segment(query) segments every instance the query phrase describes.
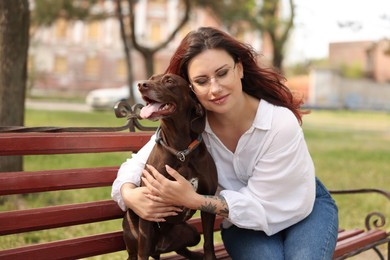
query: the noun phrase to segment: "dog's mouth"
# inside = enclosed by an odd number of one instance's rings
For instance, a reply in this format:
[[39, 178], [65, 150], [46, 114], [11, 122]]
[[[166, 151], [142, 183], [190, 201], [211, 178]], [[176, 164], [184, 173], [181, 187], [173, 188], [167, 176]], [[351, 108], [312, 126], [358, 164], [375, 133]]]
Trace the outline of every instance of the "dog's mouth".
[[155, 120], [162, 118], [171, 114], [175, 111], [175, 105], [171, 103], [163, 103], [153, 100], [150, 99], [146, 97], [143, 97], [146, 102], [146, 106], [143, 107], [140, 112], [140, 117], [144, 119]]

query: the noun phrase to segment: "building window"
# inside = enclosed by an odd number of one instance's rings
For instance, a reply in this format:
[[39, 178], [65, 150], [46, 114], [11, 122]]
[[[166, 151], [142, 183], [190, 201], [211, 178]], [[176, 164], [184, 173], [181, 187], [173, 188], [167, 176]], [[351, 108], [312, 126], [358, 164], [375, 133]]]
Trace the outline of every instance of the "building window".
[[101, 24], [97, 21], [93, 21], [93, 22], [88, 23], [88, 38], [89, 40], [93, 40], [95, 41], [99, 39], [100, 25]]
[[121, 59], [117, 61], [116, 72], [116, 77], [120, 79], [125, 79], [127, 76], [127, 68], [126, 61], [125, 59]]
[[95, 57], [88, 57], [85, 62], [84, 73], [86, 77], [92, 78], [96, 78], [99, 74], [99, 60]]
[[57, 20], [55, 24], [55, 33], [56, 37], [62, 39], [66, 37], [67, 23], [67, 21], [65, 19], [61, 18]]
[[153, 43], [157, 43], [161, 41], [161, 28], [159, 23], [152, 23], [151, 26], [151, 40]]
[[54, 67], [53, 72], [57, 74], [65, 74], [68, 70], [68, 66], [67, 59], [65, 57], [61, 56], [56, 56], [54, 62]]

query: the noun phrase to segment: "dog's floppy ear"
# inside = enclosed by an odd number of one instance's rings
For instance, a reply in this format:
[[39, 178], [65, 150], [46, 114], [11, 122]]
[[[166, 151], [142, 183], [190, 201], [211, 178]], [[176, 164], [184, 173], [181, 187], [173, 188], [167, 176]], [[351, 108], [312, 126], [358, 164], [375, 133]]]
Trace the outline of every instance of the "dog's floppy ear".
[[196, 133], [199, 134], [201, 134], [204, 130], [206, 122], [205, 123], [206, 117], [205, 110], [201, 104], [197, 102], [196, 103], [196, 104], [193, 111], [192, 112], [191, 119], [192, 117], [191, 124], [191, 130]]

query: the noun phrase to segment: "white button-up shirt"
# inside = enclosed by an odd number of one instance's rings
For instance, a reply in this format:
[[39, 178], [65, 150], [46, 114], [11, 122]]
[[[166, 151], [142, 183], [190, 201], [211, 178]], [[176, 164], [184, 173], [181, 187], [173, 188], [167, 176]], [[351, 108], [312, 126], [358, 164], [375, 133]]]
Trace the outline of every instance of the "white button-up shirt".
[[[227, 149], [213, 132], [207, 122], [203, 135], [204, 141], [216, 164], [220, 189], [220, 195], [225, 198], [229, 208], [229, 216], [223, 223], [225, 228], [233, 224], [242, 228], [264, 231], [268, 235], [272, 235], [298, 222], [308, 216], [312, 210], [315, 198], [315, 172], [312, 160], [307, 148], [302, 130], [295, 116], [289, 109], [273, 105], [261, 99], [253, 124], [240, 138], [234, 153]], [[149, 155], [155, 143], [155, 136], [152, 136], [151, 140], [136, 154], [122, 164], [112, 188], [112, 197], [122, 209], [127, 210], [120, 194], [120, 188], [123, 183], [130, 182], [136, 185], [140, 185], [140, 176]]]

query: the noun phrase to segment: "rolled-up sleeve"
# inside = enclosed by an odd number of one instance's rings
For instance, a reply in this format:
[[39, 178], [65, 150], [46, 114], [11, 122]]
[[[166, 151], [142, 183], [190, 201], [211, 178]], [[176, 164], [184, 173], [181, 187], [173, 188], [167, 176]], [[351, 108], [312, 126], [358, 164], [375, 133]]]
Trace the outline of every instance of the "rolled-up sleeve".
[[112, 187], [111, 196], [113, 200], [117, 202], [120, 207], [124, 212], [127, 208], [122, 198], [120, 191], [121, 188], [124, 183], [132, 183], [137, 186], [141, 185], [140, 184], [140, 178], [145, 165], [150, 153], [153, 148], [155, 144], [155, 135], [153, 135], [148, 143], [136, 153], [132, 154], [131, 158], [127, 159], [120, 167], [118, 171], [117, 176], [113, 183]]

